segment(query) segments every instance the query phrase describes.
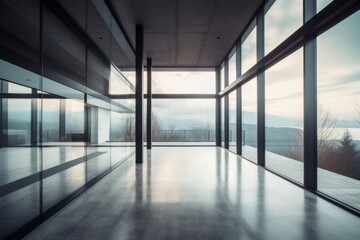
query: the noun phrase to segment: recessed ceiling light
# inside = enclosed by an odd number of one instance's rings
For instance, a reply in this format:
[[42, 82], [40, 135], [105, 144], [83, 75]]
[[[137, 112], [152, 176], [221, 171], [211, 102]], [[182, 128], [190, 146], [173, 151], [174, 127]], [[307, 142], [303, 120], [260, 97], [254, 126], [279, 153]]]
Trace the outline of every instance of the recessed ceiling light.
[[216, 39], [220, 40], [218, 39], [220, 39], [219, 35]]
[[102, 40], [104, 38], [100, 36], [99, 39]]

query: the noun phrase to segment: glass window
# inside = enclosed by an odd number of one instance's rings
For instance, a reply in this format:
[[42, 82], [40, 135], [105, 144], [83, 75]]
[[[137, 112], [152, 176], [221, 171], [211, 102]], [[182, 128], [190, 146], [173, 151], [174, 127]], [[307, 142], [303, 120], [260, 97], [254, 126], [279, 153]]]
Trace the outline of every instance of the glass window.
[[225, 147], [225, 97], [221, 98], [221, 146], [224, 147]]
[[190, 72], [152, 72], [152, 93], [162, 93], [171, 94], [175, 93], [180, 94], [215, 94], [215, 72], [201, 72], [194, 71]]
[[8, 115], [8, 134], [7, 136], [9, 145], [23, 145], [31, 143], [31, 99], [7, 99], [8, 109], [7, 113]]
[[267, 54], [276, 47], [283, 41], [299, 28], [303, 23], [303, 6], [302, 1], [296, 0], [276, 0], [268, 11], [265, 15], [265, 55]]
[[229, 150], [230, 150], [235, 153], [237, 153], [237, 138], [236, 118], [236, 112], [237, 114], [236, 108], [237, 104], [236, 101], [237, 97], [236, 94], [236, 90], [229, 94]]
[[220, 86], [221, 84], [220, 89], [220, 91], [224, 89], [226, 87], [225, 84], [225, 70], [223, 64], [222, 65], [222, 66], [220, 70]]
[[215, 100], [211, 99], [153, 99], [152, 126], [152, 137], [154, 144], [168, 144], [172, 142], [176, 142], [176, 144], [198, 144], [215, 145], [215, 125], [214, 121], [215, 113]]
[[84, 103], [79, 101], [68, 99], [66, 99], [65, 107], [66, 105], [65, 114], [65, 127], [66, 141], [73, 142], [84, 142], [85, 140], [84, 129], [85, 125], [84, 116]]
[[[31, 143], [32, 98], [5, 98], [1, 95], [0, 102], [0, 124], [2, 128], [0, 154], [0, 193], [1, 197], [0, 204], [0, 216], [2, 217], [0, 231], [0, 236], [4, 237], [19, 228], [39, 215], [40, 211], [40, 185], [37, 173], [40, 171], [40, 158], [39, 149], [35, 147], [34, 148], [28, 147]], [[5, 93], [9, 92], [21, 94], [32, 90], [21, 86], [4, 81], [0, 81], [0, 89]], [[16, 182], [28, 178], [33, 180], [27, 181], [28, 185], [17, 184]], [[8, 146], [18, 146], [16, 148]]]
[[333, 1], [331, 0], [317, 0], [317, 12], [319, 12], [329, 4]]
[[[109, 83], [110, 81], [109, 92], [111, 94], [133, 94], [135, 93], [135, 89], [133, 86], [122, 73], [115, 68], [116, 67], [111, 66], [110, 76]], [[144, 81], [144, 85], [146, 85], [146, 81]]]
[[265, 131], [266, 137], [266, 166], [301, 183], [303, 182], [303, 136], [302, 132], [303, 126], [303, 56], [302, 49], [300, 49], [272, 67], [265, 72], [265, 121], [266, 127]]
[[31, 88], [25, 87], [17, 84], [11, 83], [9, 81], [8, 86], [8, 93], [21, 93], [28, 94], [32, 92]]
[[[121, 71], [121, 72], [134, 87], [136, 87], [136, 72], [134, 71]], [[147, 79], [147, 77], [144, 73], [143, 78], [144, 76], [144, 86], [145, 88], [146, 83], [145, 79]]]
[[246, 83], [242, 87], [242, 123], [242, 156], [256, 163], [257, 161], [257, 82], [255, 78]]
[[318, 190], [322, 192], [347, 203], [354, 207], [359, 209], [360, 189], [360, 87], [360, 30], [357, 25], [360, 21], [360, 12], [357, 12], [348, 18], [321, 35], [317, 38], [318, 110]]
[[231, 57], [230, 56], [229, 63], [229, 85], [234, 81], [237, 79], [236, 72], [236, 53], [235, 51]]
[[256, 47], [257, 49], [256, 42], [256, 35], [257, 37], [256, 30], [256, 25], [254, 29], [253, 29], [249, 35], [242, 44], [241, 47], [241, 72], [242, 74], [249, 70], [252, 66], [256, 64], [257, 60], [257, 56]]
[[42, 101], [42, 120], [41, 118], [42, 126], [42, 140], [44, 143], [51, 142], [59, 142], [60, 140], [60, 99], [48, 99], [44, 98]]

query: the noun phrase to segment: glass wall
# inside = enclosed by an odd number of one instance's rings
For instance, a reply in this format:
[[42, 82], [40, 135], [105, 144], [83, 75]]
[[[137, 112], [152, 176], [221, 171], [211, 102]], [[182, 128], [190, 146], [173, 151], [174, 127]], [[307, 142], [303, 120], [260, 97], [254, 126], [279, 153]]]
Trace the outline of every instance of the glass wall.
[[244, 73], [257, 62], [256, 57], [257, 57], [256, 46], [257, 41], [256, 40], [256, 26], [254, 26], [254, 27], [246, 38], [241, 45], [241, 73]]
[[317, 12], [319, 12], [330, 3], [333, 1], [331, 0], [316, 0], [317, 6]]
[[[265, 55], [267, 54], [280, 44], [283, 41], [300, 27], [303, 23], [303, 5], [302, 1], [296, 0], [276, 0], [270, 8], [265, 15]], [[270, 4], [273, 1], [269, 1]]]
[[158, 72], [154, 71], [152, 75], [152, 92], [155, 94], [210, 94], [215, 94], [215, 71], [204, 72], [206, 71], [196, 71], [168, 72]]
[[229, 65], [228, 69], [229, 73], [228, 77], [229, 75], [229, 85], [234, 81], [237, 79], [236, 74], [236, 53], [234, 49], [233, 52], [231, 56], [229, 58], [228, 67]]
[[[357, 26], [360, 20], [360, 12], [357, 12], [318, 37], [317, 40], [317, 72], [318, 82], [317, 86], [318, 98], [318, 131], [318, 189], [322, 192], [338, 199], [357, 208], [360, 208], [359, 201], [354, 199], [359, 199], [360, 189], [360, 88], [360, 48], [359, 44], [360, 38], [360, 31]], [[332, 51], [328, 51], [331, 46]]]
[[226, 87], [225, 84], [225, 71], [224, 64], [222, 64], [220, 70], [220, 91]]
[[220, 119], [221, 125], [221, 129], [220, 127], [221, 135], [221, 146], [224, 147], [225, 147], [225, 97], [224, 97], [222, 98], [221, 99], [221, 114], [220, 112], [221, 116], [221, 121]]
[[215, 99], [153, 99], [152, 106], [152, 139], [155, 145], [183, 144], [188, 145], [197, 145], [201, 144], [210, 145], [215, 145]]
[[303, 136], [302, 132], [303, 126], [303, 60], [302, 48], [269, 69], [265, 73], [265, 124], [266, 128], [265, 132], [266, 146], [266, 166], [299, 182], [303, 183]]
[[257, 83], [254, 79], [243, 85], [241, 89], [242, 91], [242, 134], [241, 132], [242, 140], [242, 156], [256, 163], [257, 163]]
[[[359, 49], [360, 33], [357, 26], [360, 21], [360, 13], [356, 12], [344, 20], [333, 17], [350, 15], [351, 12], [341, 8], [333, 9], [334, 13], [320, 14], [311, 20], [316, 23], [303, 22], [303, 15], [310, 16], [314, 11], [311, 6], [316, 6], [316, 15], [330, 4], [338, 5], [342, 1], [316, 0], [305, 2], [310, 5], [303, 10], [303, 1], [291, 0], [271, 0], [264, 3], [261, 10], [253, 18], [235, 46], [241, 43], [241, 71], [243, 82], [240, 88], [225, 92], [224, 96], [229, 96], [229, 123], [225, 123], [225, 97], [221, 98], [221, 146], [225, 148], [224, 137], [224, 129], [229, 128], [229, 147], [231, 151], [235, 144], [232, 132], [234, 121], [234, 90], [241, 90], [242, 131], [236, 133], [242, 140], [242, 157], [262, 165], [276, 173], [300, 184], [304, 183], [304, 176], [311, 176], [315, 174], [310, 168], [304, 169], [304, 143], [317, 141], [317, 149], [313, 151], [310, 147], [306, 153], [309, 164], [317, 163], [317, 183], [313, 183], [311, 178], [307, 179], [307, 188], [318, 191], [356, 209], [360, 209], [359, 201], [360, 191], [360, 157], [360, 124], [360, 94], [358, 85], [360, 77], [359, 65], [360, 47]], [[221, 90], [225, 87], [225, 63], [229, 59], [229, 82], [233, 81], [231, 75], [236, 72], [233, 68], [233, 50], [220, 64]], [[317, 122], [313, 123], [311, 118], [313, 109], [317, 109]], [[300, 35], [294, 35], [295, 42], [283, 42], [295, 32]], [[320, 36], [311, 40], [307, 34], [312, 31]], [[311, 132], [313, 124], [317, 124], [317, 136]], [[349, 8], [358, 9], [355, 2], [348, 2]], [[320, 24], [326, 21], [339, 23], [332, 26]], [[310, 101], [303, 96], [312, 96], [318, 100]], [[265, 142], [265, 152], [261, 152], [263, 144]], [[271, 52], [276, 48], [280, 50], [276, 52]], [[307, 116], [306, 120], [304, 128], [304, 116]], [[307, 131], [305, 140], [303, 131]], [[260, 23], [264, 18], [264, 26]], [[294, 44], [299, 44], [293, 50]], [[264, 44], [264, 54], [258, 50], [262, 51]], [[262, 55], [267, 55], [264, 59]]]
[[[202, 99], [202, 94], [216, 94], [215, 71], [152, 71], [152, 93], [157, 95], [152, 95], [152, 106], [151, 131], [152, 141], [154, 145], [215, 145], [215, 98], [206, 96]], [[146, 120], [143, 124], [146, 125]]]
[[[134, 137], [125, 137], [129, 125], [133, 126], [134, 112], [133, 99], [124, 99], [117, 101], [110, 99], [108, 93], [133, 95], [135, 88], [122, 70], [133, 74], [134, 66], [134, 55], [126, 41], [121, 41], [121, 35], [112, 18], [108, 22], [104, 16], [111, 16], [104, 8], [89, 1], [78, 1], [74, 4], [84, 10], [77, 13], [72, 12], [73, 8], [68, 5], [69, 1], [59, 1], [80, 26], [69, 26], [69, 21], [57, 11], [53, 12], [50, 8], [40, 5], [40, 1], [31, 0], [20, 3], [16, 1], [0, 1], [0, 14], [8, 20], [0, 22], [0, 140], [0, 213], [1, 217], [0, 236], [4, 237], [8, 236], [32, 220], [41, 220], [43, 214], [51, 213], [77, 194], [85, 189], [87, 184], [98, 180], [106, 173], [134, 152]], [[88, 29], [89, 37], [95, 37], [89, 32], [96, 28], [95, 17], [106, 23], [108, 37], [103, 35], [103, 41], [96, 35], [97, 47], [88, 44], [81, 34], [75, 30], [79, 28]], [[40, 25], [42, 30], [42, 48], [40, 48]], [[89, 6], [88, 20], [84, 6]], [[39, 16], [41, 7], [43, 12], [42, 23]], [[42, 66], [38, 60], [43, 56]], [[99, 13], [99, 8], [106, 12]]]
[[235, 153], [237, 152], [237, 129], [236, 125], [237, 105], [237, 100], [236, 91], [234, 91], [229, 94], [229, 150]]

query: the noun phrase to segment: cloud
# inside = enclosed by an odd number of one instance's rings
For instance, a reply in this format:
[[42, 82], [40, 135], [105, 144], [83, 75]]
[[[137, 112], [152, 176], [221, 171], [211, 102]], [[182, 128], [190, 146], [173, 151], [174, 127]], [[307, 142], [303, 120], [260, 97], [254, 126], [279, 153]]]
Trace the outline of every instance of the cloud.
[[302, 3], [298, 0], [277, 0], [271, 7], [265, 16], [265, 53], [268, 53], [289, 36], [302, 25]]

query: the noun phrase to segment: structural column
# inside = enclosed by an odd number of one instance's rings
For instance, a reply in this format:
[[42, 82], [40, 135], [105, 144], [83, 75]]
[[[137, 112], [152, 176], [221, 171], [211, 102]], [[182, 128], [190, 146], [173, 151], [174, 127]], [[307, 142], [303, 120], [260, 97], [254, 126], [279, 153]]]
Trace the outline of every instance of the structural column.
[[[2, 97], [1, 95], [0, 102], [0, 117], [1, 115], [0, 122], [1, 120], [0, 125], [1, 146], [7, 146], [8, 144], [8, 99]], [[1, 81], [0, 84], [1, 84], [0, 93], [2, 96], [2, 93], [8, 93], [8, 83], [5, 81]]]
[[37, 145], [38, 141], [38, 104], [37, 91], [36, 89], [32, 89], [32, 94], [33, 96], [31, 100], [31, 144], [35, 146]]
[[221, 147], [221, 99], [218, 95], [221, 89], [220, 88], [220, 67], [217, 67], [215, 70], [215, 82], [216, 86], [215, 86], [217, 97], [216, 95], [215, 110], [215, 129], [216, 137], [215, 135], [216, 142], [216, 146]]
[[59, 140], [62, 141], [66, 141], [66, 99], [60, 99], [60, 106], [59, 123]]
[[[224, 102], [225, 100], [224, 107], [225, 107], [224, 112], [224, 123], [221, 124], [224, 124], [224, 147], [227, 149], [229, 149], [229, 96], [228, 94], [224, 96]], [[225, 87], [228, 86], [229, 82], [229, 69], [228, 60], [227, 58], [224, 65], [225, 77], [224, 81]]]
[[[237, 154], [242, 155], [242, 105], [242, 86], [241, 86], [236, 89], [236, 130], [237, 128], [236, 134], [236, 138]], [[241, 75], [241, 44], [237, 44], [236, 47], [236, 78], [239, 78]]]
[[147, 135], [147, 149], [151, 149], [152, 147], [152, 60], [151, 58], [147, 58], [147, 122], [147, 131], [146, 129]]
[[136, 103], [135, 111], [136, 117], [135, 115], [136, 122], [135, 120], [136, 131], [135, 129], [136, 134], [135, 138], [136, 146], [136, 163], [143, 163], [143, 74], [144, 60], [143, 62], [144, 54], [144, 33], [142, 24], [137, 24], [136, 27], [136, 67], [135, 65], [136, 71], [136, 89], [135, 93]]
[[[317, 189], [317, 85], [316, 62], [316, 39], [312, 39], [305, 42], [304, 47], [304, 133], [303, 137], [304, 145], [304, 187], [308, 189], [315, 190]], [[304, 20], [305, 22], [312, 18], [316, 13], [316, 0], [304, 0]]]
[[[257, 146], [258, 160], [258, 164], [265, 167], [265, 72], [259, 72], [257, 79], [257, 112], [258, 110], [257, 119]], [[264, 11], [260, 11], [257, 18], [257, 63], [264, 57]]]

